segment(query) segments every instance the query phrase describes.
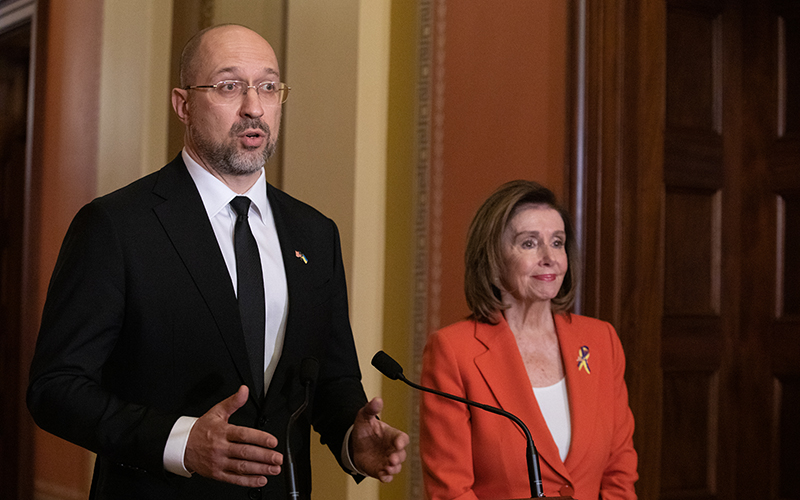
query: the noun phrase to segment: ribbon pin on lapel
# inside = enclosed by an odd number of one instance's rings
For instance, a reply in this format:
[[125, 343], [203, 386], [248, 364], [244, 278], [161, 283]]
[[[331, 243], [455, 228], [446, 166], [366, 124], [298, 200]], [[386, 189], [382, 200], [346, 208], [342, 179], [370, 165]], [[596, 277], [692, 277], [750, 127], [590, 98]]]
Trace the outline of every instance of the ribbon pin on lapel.
[[578, 370], [584, 369], [588, 375], [591, 373], [588, 363], [588, 359], [590, 355], [588, 346], [582, 346], [579, 350], [579, 356], [577, 360], [578, 364]]
[[295, 252], [295, 256], [303, 261], [304, 265], [305, 264], [309, 263], [305, 255], [299, 251], [296, 250]]

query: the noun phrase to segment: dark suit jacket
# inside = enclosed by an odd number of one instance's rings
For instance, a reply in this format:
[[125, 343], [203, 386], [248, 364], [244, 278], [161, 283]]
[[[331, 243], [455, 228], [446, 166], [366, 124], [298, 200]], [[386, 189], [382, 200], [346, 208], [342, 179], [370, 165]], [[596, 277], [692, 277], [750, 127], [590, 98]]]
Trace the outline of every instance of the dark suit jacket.
[[[161, 170], [82, 207], [68, 230], [50, 284], [31, 372], [27, 403], [36, 422], [44, 429], [98, 454], [92, 488], [92, 499], [186, 499], [286, 498], [286, 467], [259, 492], [194, 476], [190, 480], [170, 474], [163, 470], [163, 449], [173, 424], [180, 415], [199, 416], [246, 384], [251, 388], [251, 399], [230, 418], [231, 423], [262, 429], [279, 438], [278, 451], [284, 453], [289, 415], [302, 404], [304, 392], [296, 376], [302, 359], [313, 355], [321, 364], [311, 403], [293, 432], [292, 450], [297, 460], [300, 490], [310, 492], [309, 428], [311, 424], [339, 460], [343, 439], [359, 408], [366, 403], [349, 322], [346, 287], [337, 228], [333, 222], [309, 206], [268, 185], [267, 193], [277, 227], [288, 284], [289, 308], [282, 354], [265, 399], [252, 396], [253, 382], [232, 283], [199, 194], [180, 156]], [[295, 254], [304, 253], [307, 263]]]
[[[565, 461], [561, 461], [558, 448], [541, 413], [513, 333], [503, 318], [497, 326], [463, 320], [430, 335], [424, 352], [421, 384], [504, 409], [520, 418], [529, 427], [539, 454], [545, 496], [571, 496], [580, 500], [635, 500], [634, 482], [638, 479], [637, 456], [633, 446], [634, 419], [628, 404], [628, 394], [624, 379], [625, 359], [618, 336], [610, 323], [582, 316], [557, 314], [555, 322], [566, 378], [571, 424], [571, 444]], [[526, 438], [512, 420], [423, 392], [420, 407], [420, 450], [426, 494], [433, 500], [457, 498], [463, 500], [529, 497], [530, 491], [525, 457]], [[579, 362], [584, 345], [587, 349], [588, 372]]]

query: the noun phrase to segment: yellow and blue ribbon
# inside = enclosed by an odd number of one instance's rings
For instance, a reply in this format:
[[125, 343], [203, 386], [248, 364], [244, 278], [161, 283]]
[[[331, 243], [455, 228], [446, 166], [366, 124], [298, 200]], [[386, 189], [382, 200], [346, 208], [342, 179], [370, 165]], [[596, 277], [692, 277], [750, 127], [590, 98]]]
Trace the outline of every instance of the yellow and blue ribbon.
[[588, 375], [592, 372], [588, 364], [588, 359], [590, 355], [588, 346], [582, 346], [579, 350], [579, 356], [577, 360], [578, 364], [578, 371], [584, 369]]
[[296, 250], [295, 252], [295, 256], [303, 261], [304, 265], [305, 264], [309, 263], [305, 255], [301, 252]]

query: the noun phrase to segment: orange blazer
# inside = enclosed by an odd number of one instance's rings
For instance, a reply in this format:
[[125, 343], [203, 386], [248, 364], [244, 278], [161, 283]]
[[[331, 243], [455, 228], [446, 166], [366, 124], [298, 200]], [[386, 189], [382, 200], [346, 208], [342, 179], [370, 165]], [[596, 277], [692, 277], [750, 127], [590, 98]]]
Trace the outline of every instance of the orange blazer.
[[[634, 484], [637, 479], [637, 455], [633, 446], [634, 419], [628, 404], [628, 394], [624, 379], [625, 359], [619, 338], [610, 323], [574, 314], [554, 316], [566, 377], [571, 424], [571, 444], [564, 463], [539, 408], [513, 334], [504, 319], [495, 326], [467, 320], [446, 327], [430, 336], [424, 351], [421, 381], [423, 385], [506, 410], [520, 418], [529, 428], [538, 451], [545, 496], [572, 496], [578, 500], [636, 499]], [[526, 460], [526, 441], [523, 433], [510, 419], [424, 392], [420, 406], [420, 446], [425, 490], [429, 499], [509, 499], [530, 497]]]

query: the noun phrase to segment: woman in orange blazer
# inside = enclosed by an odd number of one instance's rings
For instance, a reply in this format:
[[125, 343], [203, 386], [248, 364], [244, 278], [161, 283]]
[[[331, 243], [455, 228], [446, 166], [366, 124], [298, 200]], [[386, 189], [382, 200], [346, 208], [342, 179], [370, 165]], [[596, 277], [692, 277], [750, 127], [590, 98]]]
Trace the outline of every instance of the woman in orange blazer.
[[[636, 499], [634, 484], [637, 479], [637, 457], [632, 440], [634, 424], [624, 380], [625, 359], [617, 333], [609, 323], [567, 312], [574, 302], [577, 270], [577, 252], [569, 218], [548, 189], [530, 181], [513, 181], [502, 186], [481, 206], [470, 227], [466, 257], [465, 291], [472, 316], [431, 335], [424, 350], [421, 383], [426, 386], [506, 410], [527, 423], [538, 450], [545, 496], [572, 496], [579, 500]], [[420, 409], [420, 445], [425, 489], [429, 499], [508, 499], [529, 497], [531, 492], [525, 456], [526, 442], [523, 432], [509, 419], [423, 392]]]

